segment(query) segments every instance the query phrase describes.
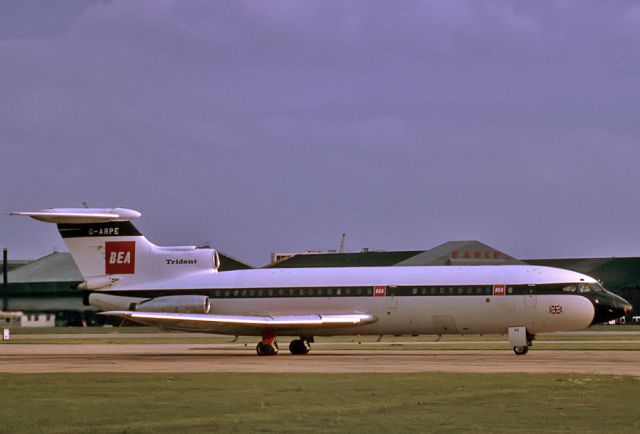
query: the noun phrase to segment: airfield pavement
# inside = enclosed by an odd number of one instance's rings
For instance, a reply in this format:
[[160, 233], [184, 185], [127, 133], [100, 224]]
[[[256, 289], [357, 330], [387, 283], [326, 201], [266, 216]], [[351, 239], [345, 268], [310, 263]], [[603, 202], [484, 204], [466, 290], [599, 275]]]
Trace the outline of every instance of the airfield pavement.
[[442, 349], [424, 350], [401, 349], [397, 350], [326, 350], [314, 348], [310, 354], [303, 356], [292, 356], [284, 347], [276, 357], [258, 357], [251, 346], [244, 347], [238, 344], [234, 348], [228, 344], [75, 344], [0, 344], [0, 373], [49, 373], [112, 372], [167, 373], [233, 372], [282, 373], [323, 373], [460, 372], [483, 373], [572, 373], [640, 376], [640, 351], [634, 350], [591, 351], [587, 350], [536, 350], [534, 346], [526, 356], [515, 356], [511, 350], [446, 350]]

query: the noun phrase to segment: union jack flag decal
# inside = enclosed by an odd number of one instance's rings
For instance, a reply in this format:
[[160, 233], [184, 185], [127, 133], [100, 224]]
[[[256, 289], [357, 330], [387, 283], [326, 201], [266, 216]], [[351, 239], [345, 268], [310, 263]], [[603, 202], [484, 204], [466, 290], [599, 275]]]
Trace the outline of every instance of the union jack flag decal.
[[563, 310], [563, 306], [561, 305], [550, 305], [549, 308], [549, 313], [552, 314], [562, 314]]

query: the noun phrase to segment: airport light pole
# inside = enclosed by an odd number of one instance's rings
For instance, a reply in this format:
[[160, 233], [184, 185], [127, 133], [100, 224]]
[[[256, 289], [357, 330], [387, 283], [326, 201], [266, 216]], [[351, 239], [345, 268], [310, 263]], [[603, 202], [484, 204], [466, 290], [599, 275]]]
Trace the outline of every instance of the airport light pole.
[[3, 303], [2, 310], [6, 311], [8, 307], [8, 252], [7, 248], [3, 248], [3, 284], [2, 288], [3, 292]]

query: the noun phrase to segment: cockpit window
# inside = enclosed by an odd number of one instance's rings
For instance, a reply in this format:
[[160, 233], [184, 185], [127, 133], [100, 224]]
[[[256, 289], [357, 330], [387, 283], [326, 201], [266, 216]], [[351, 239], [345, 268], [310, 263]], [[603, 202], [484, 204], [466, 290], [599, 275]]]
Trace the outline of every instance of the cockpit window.
[[598, 283], [590, 283], [589, 286], [593, 292], [603, 292], [605, 291], [603, 287]]
[[605, 292], [604, 288], [598, 283], [588, 283], [590, 284], [582, 283], [577, 284], [573, 284], [565, 286], [562, 290], [564, 292], [578, 293], [601, 292]]
[[589, 285], [585, 284], [579, 284], [578, 287], [578, 292], [583, 293], [591, 292]]

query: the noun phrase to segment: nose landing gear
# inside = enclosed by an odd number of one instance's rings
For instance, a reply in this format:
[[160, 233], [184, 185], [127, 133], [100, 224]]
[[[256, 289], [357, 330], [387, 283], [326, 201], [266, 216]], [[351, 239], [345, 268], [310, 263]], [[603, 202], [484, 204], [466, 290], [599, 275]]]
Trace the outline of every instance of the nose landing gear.
[[528, 346], [515, 346], [514, 345], [513, 350], [516, 355], [523, 355], [527, 354], [528, 350]]
[[509, 327], [508, 332], [509, 341], [513, 348], [514, 353], [517, 355], [524, 355], [528, 353], [529, 348], [532, 344], [532, 342], [535, 338], [535, 335], [528, 332], [526, 327]]

